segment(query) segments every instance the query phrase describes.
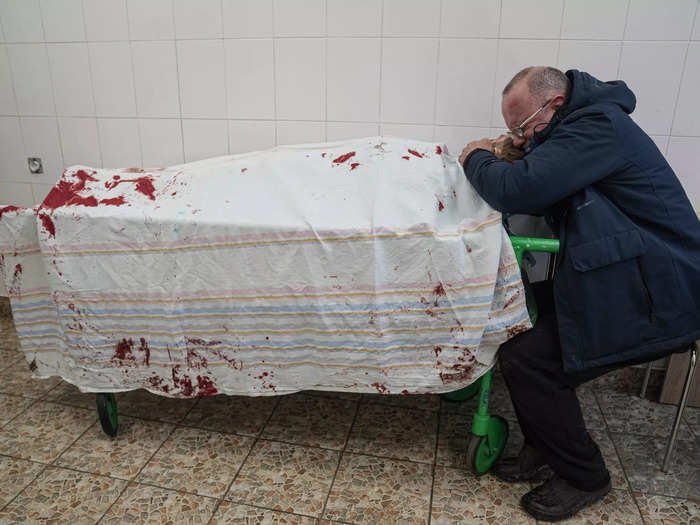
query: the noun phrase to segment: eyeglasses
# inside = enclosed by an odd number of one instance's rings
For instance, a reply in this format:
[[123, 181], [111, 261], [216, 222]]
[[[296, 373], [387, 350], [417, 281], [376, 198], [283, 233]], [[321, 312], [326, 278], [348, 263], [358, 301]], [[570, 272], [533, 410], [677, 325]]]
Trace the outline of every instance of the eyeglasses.
[[525, 126], [543, 110], [547, 107], [547, 105], [555, 98], [553, 97], [546, 101], [543, 105], [527, 118], [518, 126], [510, 130], [507, 134], [512, 138], [525, 138], [524, 131]]

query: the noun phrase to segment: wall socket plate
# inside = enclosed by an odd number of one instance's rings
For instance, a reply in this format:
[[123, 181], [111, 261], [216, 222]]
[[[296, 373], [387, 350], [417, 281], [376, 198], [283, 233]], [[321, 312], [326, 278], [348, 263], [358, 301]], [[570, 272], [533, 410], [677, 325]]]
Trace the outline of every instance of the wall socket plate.
[[28, 157], [27, 162], [28, 162], [28, 166], [30, 173], [35, 174], [43, 174], [43, 167], [41, 158], [35, 157]]

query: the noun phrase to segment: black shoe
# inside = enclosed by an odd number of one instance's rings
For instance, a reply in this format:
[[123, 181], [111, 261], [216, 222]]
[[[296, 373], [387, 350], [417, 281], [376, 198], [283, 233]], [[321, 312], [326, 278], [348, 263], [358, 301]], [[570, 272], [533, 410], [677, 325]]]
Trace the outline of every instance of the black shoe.
[[503, 481], [510, 482], [541, 481], [546, 481], [552, 477], [554, 473], [546, 463], [542, 455], [530, 445], [525, 444], [517, 457], [499, 460], [494, 466], [492, 470], [493, 474]]
[[559, 476], [555, 477], [527, 493], [521, 498], [521, 504], [528, 513], [538, 520], [554, 522], [571, 517], [584, 508], [603, 498], [611, 489], [610, 479], [605, 486], [595, 491], [583, 491], [574, 487]]

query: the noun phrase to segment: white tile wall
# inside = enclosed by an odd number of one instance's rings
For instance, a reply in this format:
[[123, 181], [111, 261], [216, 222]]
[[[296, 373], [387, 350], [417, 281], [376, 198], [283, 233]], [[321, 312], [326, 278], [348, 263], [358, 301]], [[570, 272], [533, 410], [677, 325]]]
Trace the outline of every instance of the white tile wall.
[[41, 0], [40, 4], [41, 12], [41, 18], [44, 30], [45, 40], [48, 42], [68, 42], [85, 41], [86, 37], [83, 11], [82, 6], [82, 0]]
[[[135, 0], [0, 0], [0, 182], [0, 202], [12, 198], [21, 203], [41, 199], [66, 165], [77, 163], [121, 167], [173, 164], [210, 156], [270, 148], [277, 144], [339, 140], [381, 133], [445, 142], [456, 155], [467, 141], [500, 133], [503, 124], [500, 112], [501, 89], [513, 74], [527, 65], [549, 64], [588, 71], [605, 80], [622, 78], [634, 89], [639, 102], [633, 116], [666, 154], [697, 206], [700, 200], [697, 171], [700, 142], [700, 17], [697, 0], [546, 0], [526, 3], [519, 0]], [[47, 173], [38, 177], [28, 174], [26, 156], [41, 156]]]
[[82, 43], [47, 44], [56, 111], [57, 116], [94, 116], [95, 112], [87, 44]]

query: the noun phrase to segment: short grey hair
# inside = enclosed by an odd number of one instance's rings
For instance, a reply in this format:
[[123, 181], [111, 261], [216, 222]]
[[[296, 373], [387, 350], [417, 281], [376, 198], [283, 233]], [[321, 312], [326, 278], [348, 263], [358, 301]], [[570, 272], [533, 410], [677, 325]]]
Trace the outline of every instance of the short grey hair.
[[512, 90], [514, 86], [527, 77], [527, 84], [529, 93], [537, 98], [542, 100], [552, 93], [562, 94], [568, 98], [571, 86], [571, 82], [563, 72], [555, 68], [546, 66], [530, 66], [519, 71], [508, 83], [503, 91], [503, 97]]

